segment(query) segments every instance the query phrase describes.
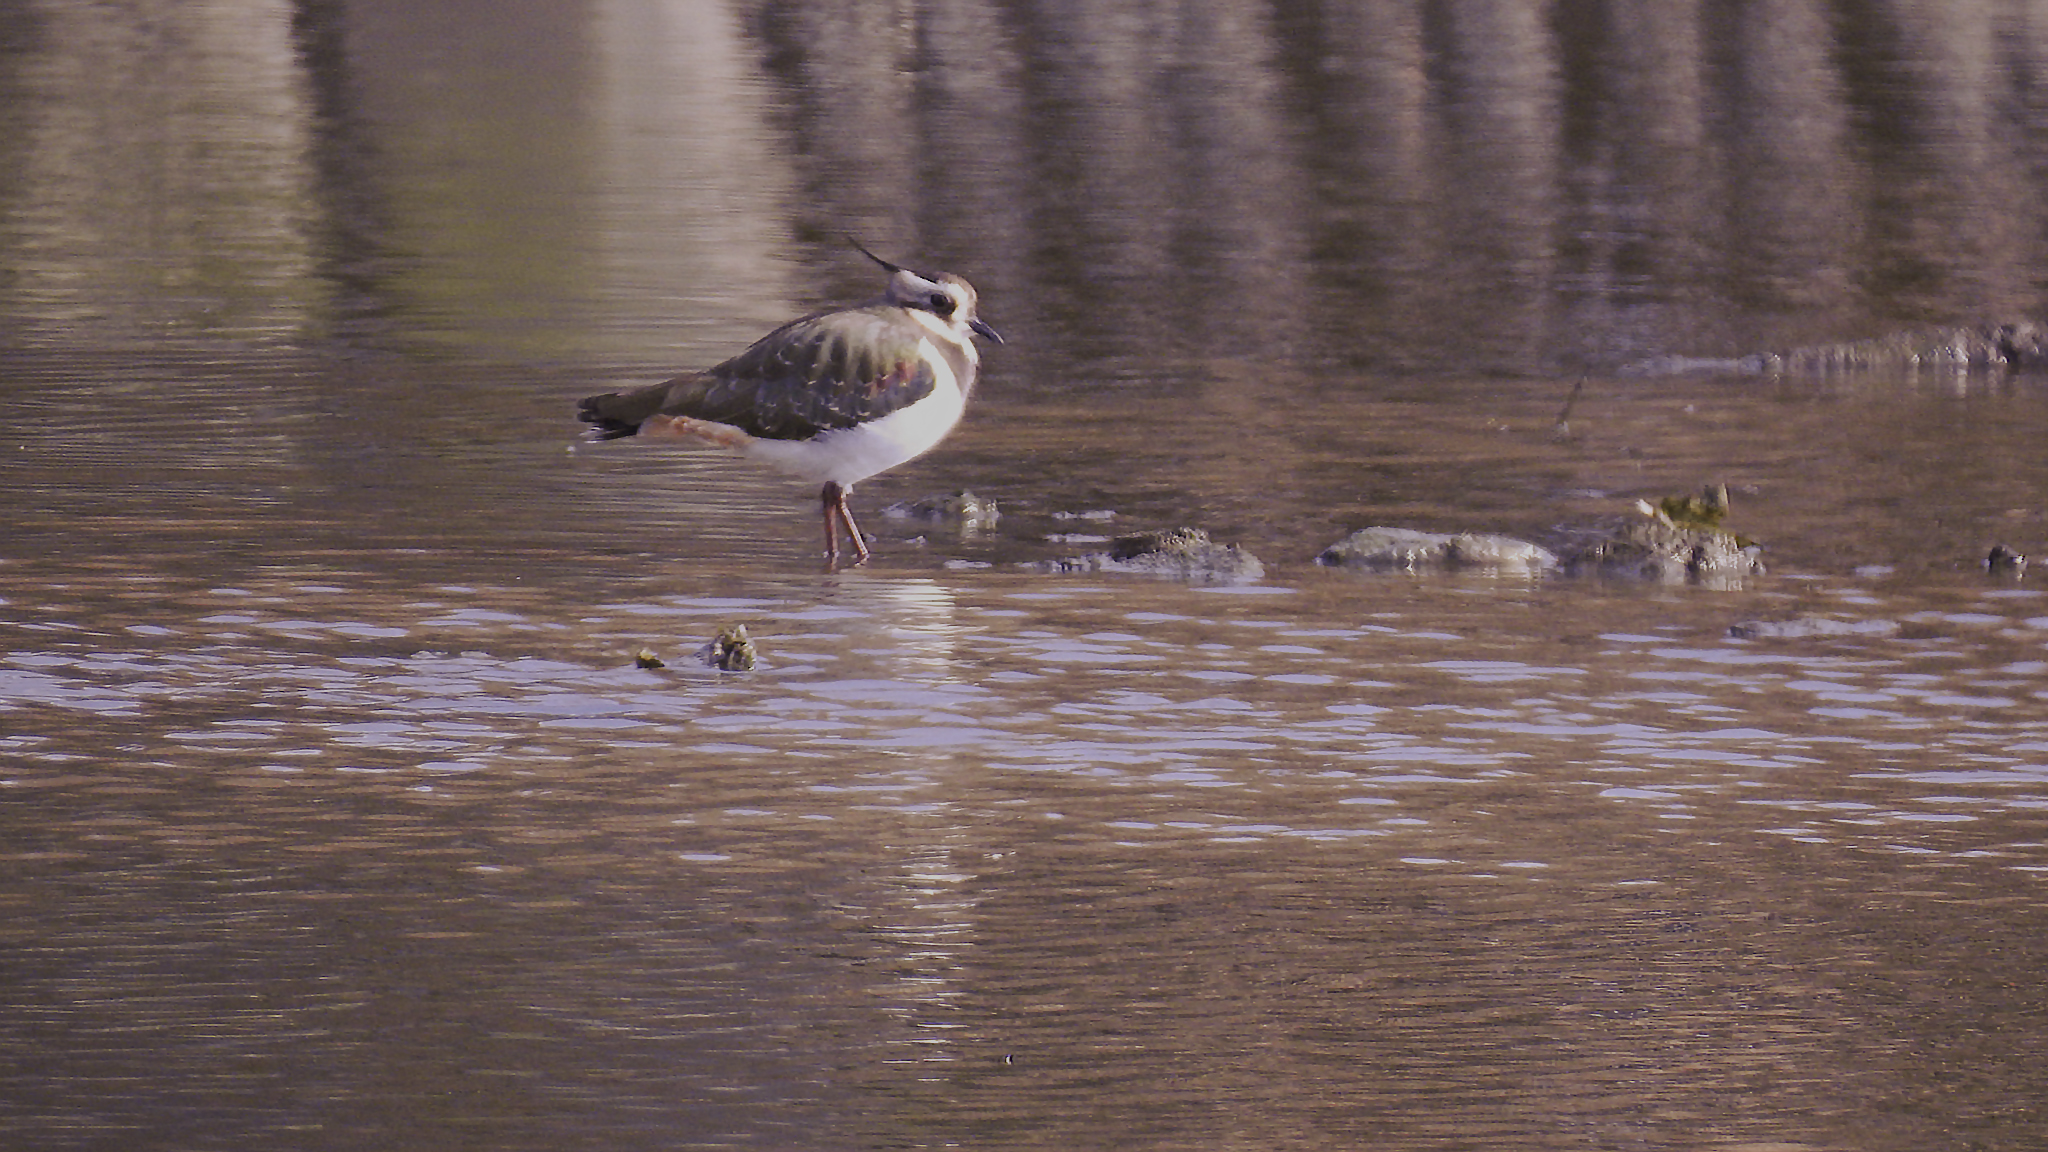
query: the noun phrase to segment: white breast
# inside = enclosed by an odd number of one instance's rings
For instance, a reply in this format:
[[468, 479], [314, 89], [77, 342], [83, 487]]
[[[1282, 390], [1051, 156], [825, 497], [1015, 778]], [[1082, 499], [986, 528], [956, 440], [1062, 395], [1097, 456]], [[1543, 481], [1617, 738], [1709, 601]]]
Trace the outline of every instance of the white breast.
[[847, 486], [915, 458], [938, 444], [962, 418], [966, 397], [945, 360], [927, 341], [920, 341], [920, 353], [938, 376], [933, 391], [915, 404], [855, 427], [827, 432], [809, 441], [752, 440], [742, 449], [747, 455], [795, 477], [815, 483], [834, 482]]

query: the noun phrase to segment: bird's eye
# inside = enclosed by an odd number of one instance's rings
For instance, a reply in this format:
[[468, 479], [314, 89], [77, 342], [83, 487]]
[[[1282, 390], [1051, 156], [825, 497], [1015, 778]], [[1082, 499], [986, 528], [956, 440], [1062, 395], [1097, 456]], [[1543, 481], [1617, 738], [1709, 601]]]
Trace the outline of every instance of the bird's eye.
[[944, 293], [934, 292], [928, 296], [927, 303], [930, 310], [940, 317], [949, 317], [954, 311], [956, 304], [952, 297]]

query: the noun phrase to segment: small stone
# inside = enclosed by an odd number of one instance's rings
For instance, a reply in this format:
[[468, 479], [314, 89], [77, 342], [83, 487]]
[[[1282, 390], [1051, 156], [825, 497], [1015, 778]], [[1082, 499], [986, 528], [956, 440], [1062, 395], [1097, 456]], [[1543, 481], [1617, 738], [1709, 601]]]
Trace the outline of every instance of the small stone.
[[1990, 550], [1985, 561], [1986, 569], [1991, 572], [2013, 574], [2023, 572], [2028, 561], [2025, 555], [2014, 550], [2002, 543], [1994, 545]]

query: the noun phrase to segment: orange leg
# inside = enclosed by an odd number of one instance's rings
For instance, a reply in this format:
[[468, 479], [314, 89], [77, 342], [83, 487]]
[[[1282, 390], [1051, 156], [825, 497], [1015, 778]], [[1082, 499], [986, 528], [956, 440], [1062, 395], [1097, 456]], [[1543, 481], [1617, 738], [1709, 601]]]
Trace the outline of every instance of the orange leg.
[[826, 557], [829, 565], [836, 567], [838, 559], [837, 527], [843, 523], [855, 555], [853, 565], [857, 566], [868, 562], [870, 554], [848, 504], [848, 489], [836, 482], [827, 482], [821, 491], [821, 508], [826, 545]]

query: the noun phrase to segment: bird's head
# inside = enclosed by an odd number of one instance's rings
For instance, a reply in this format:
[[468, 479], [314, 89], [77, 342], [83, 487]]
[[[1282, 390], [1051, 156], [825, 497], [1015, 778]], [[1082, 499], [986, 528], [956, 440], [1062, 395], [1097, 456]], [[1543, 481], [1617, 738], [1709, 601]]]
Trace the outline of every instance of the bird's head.
[[974, 288], [964, 279], [951, 273], [923, 273], [883, 260], [849, 237], [849, 244], [891, 273], [884, 299], [888, 304], [933, 314], [964, 335], [969, 332], [979, 335], [997, 344], [1005, 343], [999, 332], [976, 316], [978, 298]]

